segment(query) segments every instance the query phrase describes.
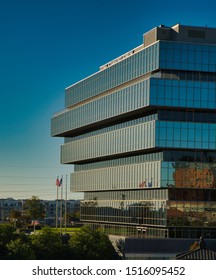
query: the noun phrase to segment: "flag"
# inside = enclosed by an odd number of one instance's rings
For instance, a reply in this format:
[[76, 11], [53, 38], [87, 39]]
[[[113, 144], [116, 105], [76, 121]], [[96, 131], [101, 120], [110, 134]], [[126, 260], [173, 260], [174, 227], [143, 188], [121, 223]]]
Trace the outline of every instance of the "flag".
[[[59, 187], [60, 187], [60, 182], [58, 177], [56, 180], [56, 186]], [[62, 179], [61, 178], [61, 180], [62, 180]]]
[[144, 181], [139, 184], [139, 188], [145, 188], [146, 186], [146, 182]]
[[41, 223], [37, 220], [32, 220], [31, 225], [35, 225], [35, 226], [40, 224]]
[[59, 186], [62, 186], [63, 182], [62, 178], [61, 177], [59, 184]]

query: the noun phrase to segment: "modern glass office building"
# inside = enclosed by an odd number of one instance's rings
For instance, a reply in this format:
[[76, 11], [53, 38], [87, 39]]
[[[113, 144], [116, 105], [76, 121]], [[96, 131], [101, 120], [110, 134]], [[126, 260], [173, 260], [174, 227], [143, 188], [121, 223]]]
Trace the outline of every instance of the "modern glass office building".
[[83, 222], [95, 228], [100, 226], [107, 233], [126, 236], [167, 237], [191, 238], [198, 237], [202, 234], [211, 238], [216, 238], [216, 100], [216, 28], [184, 26], [178, 24], [172, 27], [159, 26], [144, 34], [143, 44], [123, 55], [100, 67], [99, 71], [65, 89], [65, 110], [54, 115], [51, 121], [51, 136], [64, 137], [64, 143], [61, 147], [61, 164], [74, 164], [74, 171], [71, 175], [71, 191], [84, 192], [84, 199], [81, 203], [81, 218]]

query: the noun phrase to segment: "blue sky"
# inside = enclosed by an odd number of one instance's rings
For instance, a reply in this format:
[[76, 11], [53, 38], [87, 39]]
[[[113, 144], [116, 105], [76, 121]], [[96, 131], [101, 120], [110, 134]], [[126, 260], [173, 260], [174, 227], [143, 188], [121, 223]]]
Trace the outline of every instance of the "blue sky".
[[[70, 0], [0, 0], [0, 99], [1, 103], [0, 118], [0, 198], [12, 197], [17, 198], [27, 198], [35, 195], [43, 199], [55, 199], [56, 195], [55, 181], [56, 176], [67, 175], [72, 171], [72, 167], [60, 165], [60, 146], [64, 139], [50, 137], [50, 120], [54, 112], [64, 109], [64, 89], [68, 86], [89, 75], [99, 70], [99, 66], [141, 44], [143, 33], [161, 24], [171, 26], [177, 23], [189, 25], [216, 27], [215, 11], [216, 5], [214, 1], [199, 1], [169, 1], [113, 0], [105, 1], [93, 0], [89, 1], [85, 0], [74, 1]], [[79, 194], [70, 193], [69, 198], [80, 198]]]

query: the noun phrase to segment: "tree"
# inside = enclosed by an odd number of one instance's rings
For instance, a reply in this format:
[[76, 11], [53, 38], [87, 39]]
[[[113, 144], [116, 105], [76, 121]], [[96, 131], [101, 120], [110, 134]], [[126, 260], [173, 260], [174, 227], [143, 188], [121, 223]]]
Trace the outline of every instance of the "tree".
[[15, 240], [16, 236], [15, 229], [13, 226], [9, 225], [0, 225], [0, 259], [5, 259], [7, 256], [7, 249], [6, 245], [12, 240]]
[[26, 200], [26, 201], [24, 205], [25, 216], [28, 218], [30, 218], [32, 220], [34, 228], [34, 232], [35, 230], [35, 221], [37, 220], [45, 217], [45, 207], [40, 201], [38, 197], [34, 196], [31, 197], [33, 198]]
[[80, 211], [78, 210], [72, 213], [68, 213], [67, 218], [68, 219], [71, 221], [80, 221]]
[[15, 240], [12, 240], [6, 245], [8, 252], [7, 252], [9, 259], [18, 260], [31, 260], [35, 259], [35, 254], [33, 249], [32, 248], [30, 243], [22, 240], [22, 239], [19, 238]]
[[100, 229], [94, 230], [88, 227], [85, 226], [80, 229], [80, 231], [75, 232], [71, 237], [69, 241], [69, 244], [72, 254], [71, 258], [77, 259], [88, 260], [107, 260], [117, 258], [115, 250], [112, 244], [107, 235], [103, 233]]
[[15, 227], [18, 228], [23, 228], [25, 226], [26, 222], [26, 221], [23, 217], [22, 212], [18, 210], [12, 209], [10, 212], [9, 216], [11, 224]]
[[32, 245], [36, 255], [36, 259], [41, 260], [45, 260], [66, 259], [65, 253], [66, 251], [66, 246], [63, 244], [61, 236], [57, 233], [52, 231], [52, 229], [48, 227], [44, 227], [41, 231], [41, 232], [36, 235], [31, 235], [32, 241]]

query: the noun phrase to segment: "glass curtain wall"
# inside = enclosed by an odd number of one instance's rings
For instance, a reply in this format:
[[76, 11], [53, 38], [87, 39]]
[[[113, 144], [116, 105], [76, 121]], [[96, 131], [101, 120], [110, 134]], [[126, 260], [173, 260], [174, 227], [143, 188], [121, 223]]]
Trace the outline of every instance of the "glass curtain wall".
[[61, 162], [65, 164], [75, 164], [74, 172], [71, 176], [71, 191], [84, 192], [84, 199], [81, 204], [81, 218], [83, 222], [95, 228], [100, 227], [107, 233], [127, 236], [148, 237], [199, 237], [203, 233], [209, 237], [216, 237], [216, 95], [216, 45], [167, 41], [155, 41], [152, 45], [138, 51], [110, 66], [105, 67], [100, 71], [67, 88], [65, 92], [65, 110], [52, 117], [51, 132], [52, 136], [65, 136], [64, 143], [61, 147]]

